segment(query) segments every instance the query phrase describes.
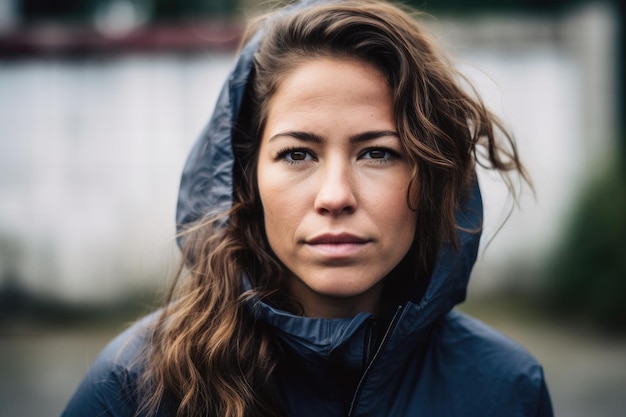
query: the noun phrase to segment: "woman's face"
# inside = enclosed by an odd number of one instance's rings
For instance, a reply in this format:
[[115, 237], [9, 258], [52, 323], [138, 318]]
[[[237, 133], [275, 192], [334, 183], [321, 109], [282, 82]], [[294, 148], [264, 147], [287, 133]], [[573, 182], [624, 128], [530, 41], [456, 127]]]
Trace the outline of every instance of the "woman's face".
[[302, 305], [308, 317], [348, 317], [362, 311], [377, 312], [384, 278], [402, 259], [411, 245], [415, 230], [415, 214], [407, 205], [407, 191], [410, 180], [410, 167], [404, 155], [396, 129], [390, 89], [383, 75], [367, 63], [349, 59], [319, 58], [304, 62], [286, 76], [269, 102], [268, 114], [260, 145], [258, 164], [258, 186], [263, 207], [267, 238], [274, 253], [292, 274], [288, 282], [289, 291]]

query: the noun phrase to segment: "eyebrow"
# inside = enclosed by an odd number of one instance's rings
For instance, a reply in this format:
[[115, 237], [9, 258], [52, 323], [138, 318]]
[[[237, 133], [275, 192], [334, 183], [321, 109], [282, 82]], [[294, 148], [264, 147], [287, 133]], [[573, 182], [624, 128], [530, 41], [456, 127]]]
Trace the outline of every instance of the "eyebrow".
[[[317, 143], [321, 143], [325, 140], [320, 136], [313, 133], [301, 131], [287, 131], [278, 133], [272, 136], [269, 141], [282, 137], [291, 137], [306, 142]], [[352, 143], [364, 142], [387, 136], [400, 137], [395, 131], [387, 130], [378, 130], [374, 131], [369, 131], [350, 136], [349, 141]]]

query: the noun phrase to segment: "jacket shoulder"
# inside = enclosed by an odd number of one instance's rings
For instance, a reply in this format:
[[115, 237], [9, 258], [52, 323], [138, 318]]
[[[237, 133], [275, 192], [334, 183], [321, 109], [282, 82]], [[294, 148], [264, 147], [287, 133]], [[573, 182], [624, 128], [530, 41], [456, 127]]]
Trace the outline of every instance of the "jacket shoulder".
[[540, 366], [536, 359], [523, 347], [500, 332], [472, 317], [455, 309], [443, 318], [438, 329], [437, 341], [441, 349], [448, 354], [474, 359], [484, 366], [488, 366], [500, 369], [503, 373], [514, 372], [526, 372], [533, 373], [533, 370]]
[[529, 352], [520, 345], [487, 325], [461, 312], [452, 311], [442, 319], [434, 335], [431, 358], [443, 376], [445, 386], [454, 391], [461, 392], [468, 401], [465, 405], [480, 411], [479, 415], [542, 416], [552, 416], [552, 408], [546, 385], [542, 366]]
[[64, 410], [62, 417], [90, 417], [94, 416], [111, 417], [134, 417], [137, 409], [137, 383], [142, 367], [141, 357], [149, 336], [149, 330], [156, 317], [156, 312], [138, 321], [111, 341], [103, 350], [91, 366]]

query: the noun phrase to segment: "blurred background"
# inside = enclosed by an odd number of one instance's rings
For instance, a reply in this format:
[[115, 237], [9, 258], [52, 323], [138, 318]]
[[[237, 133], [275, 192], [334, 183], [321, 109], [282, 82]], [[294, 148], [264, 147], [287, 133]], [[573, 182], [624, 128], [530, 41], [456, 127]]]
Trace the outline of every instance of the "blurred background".
[[[178, 181], [187, 153], [209, 117], [247, 21], [270, 6], [249, 0], [0, 0], [0, 415], [27, 417], [59, 415], [87, 368], [107, 341], [131, 322], [155, 306], [177, 267], [178, 255], [173, 236]], [[498, 179], [483, 170], [479, 174], [486, 204], [486, 223], [482, 250], [472, 278], [467, 302], [461, 307], [526, 346], [544, 364], [557, 416], [626, 416], [626, 178], [623, 93], [623, 2], [584, 0], [473, 0], [406, 1], [430, 14], [424, 20], [475, 83], [488, 104], [514, 132], [536, 190], [521, 187], [517, 205]]]

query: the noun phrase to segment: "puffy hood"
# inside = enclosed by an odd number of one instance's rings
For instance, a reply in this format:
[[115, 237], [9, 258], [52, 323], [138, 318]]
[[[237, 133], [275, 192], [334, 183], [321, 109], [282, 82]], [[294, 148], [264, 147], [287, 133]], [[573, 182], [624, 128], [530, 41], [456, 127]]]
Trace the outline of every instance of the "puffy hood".
[[[262, 28], [242, 49], [220, 93], [212, 117], [191, 151], [183, 171], [179, 195], [176, 220], [179, 229], [209, 213], [229, 208], [232, 202], [234, 169], [237, 165], [233, 148], [233, 127], [239, 115], [253, 64], [253, 57], [263, 36]], [[402, 315], [412, 315], [411, 323], [419, 327], [426, 326], [451, 310], [454, 305], [464, 300], [469, 277], [476, 258], [479, 243], [483, 212], [480, 191], [476, 183], [470, 195], [457, 211], [459, 251], [451, 245], [444, 245], [440, 251], [433, 274], [425, 293], [418, 303], [410, 303], [410, 308], [405, 308]], [[343, 334], [348, 337], [367, 317], [359, 315], [352, 320], [335, 320], [309, 319], [295, 316], [260, 303], [263, 307], [256, 313], [267, 321], [291, 334], [292, 339], [306, 340], [310, 343], [323, 345], [329, 348], [328, 338], [322, 334]], [[288, 14], [290, 10], [321, 2], [314, 0], [305, 0], [281, 12]], [[298, 320], [298, 325], [292, 325], [294, 320]], [[321, 328], [328, 330], [320, 333]]]

